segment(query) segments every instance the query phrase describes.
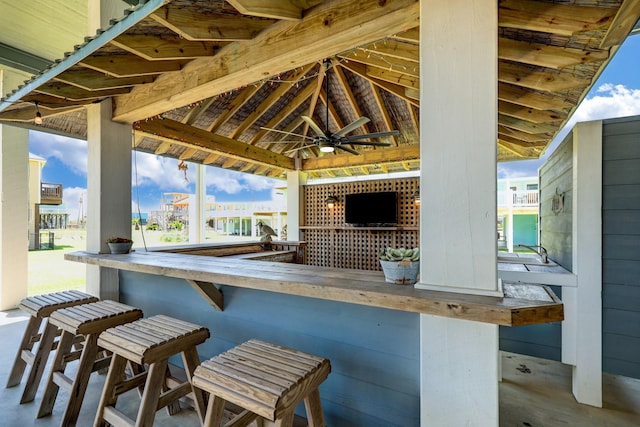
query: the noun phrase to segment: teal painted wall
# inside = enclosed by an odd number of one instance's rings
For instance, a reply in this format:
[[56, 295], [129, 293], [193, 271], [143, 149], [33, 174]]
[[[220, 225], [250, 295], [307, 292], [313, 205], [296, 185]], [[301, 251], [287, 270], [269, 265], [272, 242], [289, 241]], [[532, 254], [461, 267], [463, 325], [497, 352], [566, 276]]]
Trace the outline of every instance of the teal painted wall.
[[[197, 348], [202, 361], [252, 338], [258, 338], [327, 358], [331, 361], [332, 371], [328, 378], [320, 387], [321, 400], [328, 427], [389, 427], [394, 426], [411, 427], [420, 425], [419, 344], [419, 315], [412, 313], [226, 286], [221, 286], [225, 302], [224, 312], [215, 311], [185, 280], [132, 272], [119, 271], [121, 302], [142, 308], [145, 316], [164, 314], [208, 327], [212, 336]], [[300, 404], [296, 412], [304, 416], [304, 405]], [[173, 358], [172, 363], [181, 364], [179, 358]]]
[[537, 236], [538, 226], [537, 228], [538, 221], [538, 217], [535, 213], [530, 215], [513, 215], [513, 231], [514, 239], [513, 237], [514, 246], [518, 244], [532, 245], [536, 245], [538, 241]]

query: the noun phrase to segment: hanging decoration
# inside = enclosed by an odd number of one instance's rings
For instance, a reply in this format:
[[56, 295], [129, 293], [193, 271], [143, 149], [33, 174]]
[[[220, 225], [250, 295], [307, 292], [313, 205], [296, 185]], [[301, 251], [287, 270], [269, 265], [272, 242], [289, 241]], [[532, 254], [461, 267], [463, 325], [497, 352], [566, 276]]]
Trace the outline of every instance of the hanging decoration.
[[182, 159], [178, 165], [178, 170], [180, 170], [184, 172], [184, 178], [186, 182], [189, 182], [188, 175], [187, 177], [188, 164], [183, 160]]

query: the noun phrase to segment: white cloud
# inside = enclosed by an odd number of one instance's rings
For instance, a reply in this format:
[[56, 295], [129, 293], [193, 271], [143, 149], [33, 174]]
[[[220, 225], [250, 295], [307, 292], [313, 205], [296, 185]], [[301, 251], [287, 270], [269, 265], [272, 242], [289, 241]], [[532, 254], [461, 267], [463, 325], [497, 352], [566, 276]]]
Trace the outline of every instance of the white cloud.
[[[73, 222], [77, 222], [79, 217], [82, 215], [86, 215], [87, 209], [87, 195], [86, 188], [75, 187], [63, 188], [63, 200], [66, 210], [69, 215], [69, 221]], [[80, 202], [81, 198], [83, 203], [82, 210], [82, 214], [80, 211]]]
[[156, 186], [163, 191], [188, 191], [190, 184], [194, 182], [195, 178], [195, 169], [194, 165], [188, 163], [187, 176], [189, 181], [185, 181], [185, 175], [184, 171], [178, 169], [179, 160], [169, 158], [141, 152], [133, 152], [132, 165], [132, 185], [145, 186]]
[[41, 132], [33, 131], [30, 134], [30, 149], [45, 158], [55, 158], [70, 169], [74, 173], [78, 175], [87, 175], [87, 141]]
[[213, 167], [209, 167], [206, 171], [206, 184], [208, 188], [212, 187], [216, 190], [230, 194], [236, 194], [242, 191], [261, 191], [273, 188], [278, 182], [277, 180], [270, 178]]

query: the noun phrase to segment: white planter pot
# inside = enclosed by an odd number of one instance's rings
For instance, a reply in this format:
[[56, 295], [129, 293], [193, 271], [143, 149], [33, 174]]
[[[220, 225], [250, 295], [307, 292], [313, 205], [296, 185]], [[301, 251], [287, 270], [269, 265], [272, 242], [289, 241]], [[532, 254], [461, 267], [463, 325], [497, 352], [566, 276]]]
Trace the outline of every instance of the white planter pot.
[[414, 285], [417, 281], [419, 270], [419, 261], [388, 261], [380, 260], [385, 276], [385, 281], [389, 283], [404, 285]]
[[132, 246], [132, 243], [108, 243], [109, 248], [111, 253], [114, 254], [124, 254], [129, 253]]

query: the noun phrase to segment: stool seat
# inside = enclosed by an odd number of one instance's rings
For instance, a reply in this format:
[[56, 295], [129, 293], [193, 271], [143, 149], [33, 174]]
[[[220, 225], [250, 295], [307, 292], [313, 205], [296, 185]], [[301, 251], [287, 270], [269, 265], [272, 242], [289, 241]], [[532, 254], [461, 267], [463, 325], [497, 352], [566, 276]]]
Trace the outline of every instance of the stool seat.
[[[192, 385], [211, 393], [211, 397], [204, 425], [210, 427], [220, 427], [225, 401], [231, 402], [247, 410], [237, 417], [244, 420], [233, 425], [246, 425], [258, 416], [271, 421], [276, 421], [276, 425], [292, 426], [295, 406], [304, 399], [310, 427], [325, 426], [319, 397], [318, 386], [327, 378], [331, 368], [329, 360], [303, 352], [258, 340], [251, 340], [202, 363], [195, 371]], [[253, 413], [255, 417], [247, 416], [246, 411]]]
[[[105, 300], [57, 310], [50, 315], [49, 322], [62, 330], [62, 333], [48, 379], [47, 384], [38, 413], [38, 418], [51, 414], [60, 386], [69, 390], [69, 397], [62, 421], [63, 426], [75, 425], [91, 373], [107, 366], [110, 360], [107, 356], [97, 359], [98, 354], [102, 352], [97, 343], [98, 337], [101, 332], [109, 328], [136, 320], [142, 317], [142, 310], [110, 300]], [[68, 362], [79, 359], [76, 375], [74, 379], [70, 378], [64, 373]], [[83, 335], [84, 341], [81, 349], [72, 353], [72, 343], [76, 335]]]
[[[13, 387], [20, 383], [27, 365], [31, 366], [23, 392], [20, 403], [30, 402], [34, 399], [50, 352], [56, 347], [55, 339], [61, 332], [48, 322], [48, 318], [55, 310], [98, 301], [96, 297], [77, 290], [71, 290], [24, 298], [18, 307], [31, 316], [29, 320], [8, 379], [7, 387]], [[39, 343], [36, 352], [31, 352], [35, 343]], [[44, 321], [44, 328], [40, 334], [40, 328]]]
[[[152, 426], [157, 410], [167, 406], [170, 414], [179, 410], [178, 399], [190, 394], [201, 421], [204, 417], [205, 409], [204, 393], [198, 390], [193, 390], [190, 380], [200, 361], [195, 347], [209, 338], [209, 330], [204, 327], [163, 315], [157, 315], [112, 328], [101, 333], [98, 342], [100, 347], [112, 352], [113, 356], [96, 415], [94, 426], [104, 426], [110, 424], [137, 426]], [[129, 420], [115, 408], [116, 402], [119, 395], [144, 384], [144, 390], [136, 420]], [[181, 353], [188, 381], [182, 382], [170, 376], [168, 369], [168, 358]], [[132, 362], [138, 365], [149, 365], [148, 371], [139, 373], [130, 379], [124, 379], [124, 373], [127, 362]]]

